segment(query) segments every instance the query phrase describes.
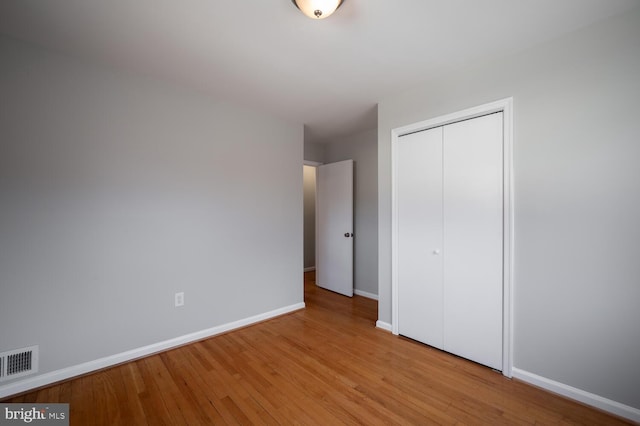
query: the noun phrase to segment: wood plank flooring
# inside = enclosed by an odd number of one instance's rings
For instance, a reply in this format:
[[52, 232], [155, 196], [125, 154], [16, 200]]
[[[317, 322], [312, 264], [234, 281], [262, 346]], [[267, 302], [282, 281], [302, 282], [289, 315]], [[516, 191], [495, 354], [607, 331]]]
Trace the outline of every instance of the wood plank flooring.
[[321, 425], [359, 424], [374, 425], [382, 424], [415, 425], [438, 424], [560, 424], [615, 425], [630, 424], [618, 418], [503, 376], [487, 368], [375, 328], [378, 302], [357, 296], [350, 299], [316, 287], [313, 281], [313, 272], [305, 274], [305, 309], [252, 326], [15, 397], [4, 402], [69, 402], [71, 425], [113, 425], [298, 424]]

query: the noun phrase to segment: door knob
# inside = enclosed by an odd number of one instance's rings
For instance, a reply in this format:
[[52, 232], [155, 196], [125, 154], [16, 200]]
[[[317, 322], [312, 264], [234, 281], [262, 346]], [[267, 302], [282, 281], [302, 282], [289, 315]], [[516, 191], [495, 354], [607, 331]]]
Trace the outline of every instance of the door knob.
[[343, 235], [348, 238], [348, 237], [352, 237], [353, 235], [353, 233], [348, 233], [348, 232]]
[[434, 255], [438, 255], [440, 254], [440, 250], [439, 249], [435, 249], [434, 251], [433, 249], [433, 253]]

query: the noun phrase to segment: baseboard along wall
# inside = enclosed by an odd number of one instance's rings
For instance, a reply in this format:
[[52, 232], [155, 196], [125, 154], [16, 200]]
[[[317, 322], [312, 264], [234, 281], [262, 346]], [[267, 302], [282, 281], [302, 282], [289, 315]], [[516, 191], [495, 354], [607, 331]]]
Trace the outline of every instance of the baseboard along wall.
[[128, 351], [69, 367], [35, 376], [0, 386], [0, 399], [35, 389], [120, 364], [201, 340], [220, 334], [260, 322], [302, 309], [306, 306], [303, 302], [288, 306], [218, 326], [185, 335]]
[[527, 383], [566, 397], [603, 410], [638, 423], [640, 423], [640, 409], [635, 408], [582, 390], [514, 367], [512, 370], [512, 377]]
[[[568, 385], [543, 377], [515, 367], [512, 367], [512, 377], [532, 385], [562, 396], [575, 400], [640, 424], [640, 409], [635, 408]], [[377, 320], [376, 327], [386, 331], [392, 332], [392, 324]]]
[[369, 299], [378, 300], [378, 296], [379, 295], [368, 292], [356, 289], [354, 289], [354, 294], [364, 297]]
[[392, 325], [388, 323], [378, 320], [376, 322], [376, 327], [382, 329], [386, 331], [392, 332]]

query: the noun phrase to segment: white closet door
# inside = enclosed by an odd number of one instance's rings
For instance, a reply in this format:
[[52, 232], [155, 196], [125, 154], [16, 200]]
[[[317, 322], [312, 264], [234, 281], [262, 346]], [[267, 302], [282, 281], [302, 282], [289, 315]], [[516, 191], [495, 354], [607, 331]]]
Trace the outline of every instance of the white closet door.
[[397, 188], [398, 224], [398, 329], [400, 334], [442, 349], [443, 345], [443, 318], [442, 261], [441, 256], [443, 232], [442, 225], [442, 137], [443, 131], [441, 127], [400, 137], [397, 148]]
[[502, 360], [503, 230], [503, 135], [502, 112], [444, 126], [444, 246], [443, 251], [444, 273], [444, 346], [445, 350], [502, 371]]

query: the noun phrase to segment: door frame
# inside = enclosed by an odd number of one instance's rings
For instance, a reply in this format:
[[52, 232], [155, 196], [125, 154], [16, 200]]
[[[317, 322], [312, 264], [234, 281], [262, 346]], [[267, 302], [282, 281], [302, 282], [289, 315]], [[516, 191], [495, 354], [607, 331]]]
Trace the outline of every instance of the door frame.
[[513, 98], [511, 97], [423, 121], [392, 129], [391, 134], [392, 200], [392, 310], [392, 334], [399, 335], [398, 316], [398, 236], [397, 161], [398, 157], [397, 152], [398, 141], [401, 136], [497, 112], [503, 112], [503, 268], [503, 347], [502, 374], [507, 377], [512, 377], [513, 359], [513, 293], [514, 247], [513, 143]]

